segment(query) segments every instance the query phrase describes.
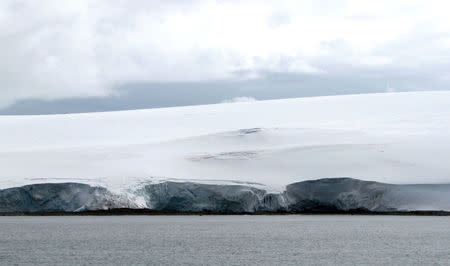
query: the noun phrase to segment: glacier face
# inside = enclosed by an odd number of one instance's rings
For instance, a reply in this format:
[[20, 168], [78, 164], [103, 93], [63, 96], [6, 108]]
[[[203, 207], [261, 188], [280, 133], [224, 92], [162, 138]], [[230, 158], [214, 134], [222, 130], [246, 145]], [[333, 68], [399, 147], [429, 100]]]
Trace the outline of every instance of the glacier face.
[[115, 195], [102, 187], [93, 187], [85, 184], [73, 183], [57, 183], [55, 184], [36, 184], [0, 190], [0, 213], [17, 212], [77, 212], [89, 210], [101, 210], [113, 208], [135, 208], [138, 206], [124, 197], [119, 195]]
[[187, 182], [176, 182], [170, 181], [152, 184], [145, 184], [134, 192], [144, 197], [145, 205], [143, 206], [126, 195], [113, 193], [102, 187], [94, 187], [84, 184], [70, 183], [48, 184], [38, 184], [0, 190], [0, 213], [17, 212], [78, 212], [90, 210], [103, 210], [125, 208], [138, 209], [143, 208], [156, 211], [180, 213], [197, 213], [201, 212], [218, 213], [286, 213], [319, 212], [347, 211], [358, 210], [381, 212], [426, 210], [439, 210], [450, 211], [450, 184], [422, 185], [395, 185], [348, 178], [329, 178], [305, 181], [289, 184], [283, 192], [275, 193], [247, 185], [223, 184], [224, 185]]
[[267, 193], [265, 190], [243, 185], [216, 185], [185, 182], [162, 182], [164, 183], [153, 184], [145, 186], [148, 198], [148, 204], [149, 208], [162, 211], [185, 212], [214, 212], [218, 213], [273, 212], [282, 211], [286, 209], [286, 205], [282, 194]]
[[362, 209], [383, 212], [389, 211], [436, 210], [450, 210], [450, 184], [420, 185], [397, 185], [374, 182], [348, 178], [329, 178], [299, 182], [288, 185], [285, 193], [290, 205], [291, 210], [305, 211], [324, 210], [339, 210], [346, 211], [354, 209]]

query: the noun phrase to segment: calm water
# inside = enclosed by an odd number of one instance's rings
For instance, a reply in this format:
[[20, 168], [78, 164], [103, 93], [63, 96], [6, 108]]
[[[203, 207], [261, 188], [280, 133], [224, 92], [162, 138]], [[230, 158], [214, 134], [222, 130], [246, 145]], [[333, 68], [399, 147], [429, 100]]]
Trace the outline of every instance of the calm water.
[[55, 265], [110, 264], [159, 264], [174, 265], [181, 264], [200, 265], [216, 264], [225, 265], [250, 264], [283, 265], [313, 264], [317, 265], [332, 264], [375, 264], [382, 265], [427, 264], [450, 265], [450, 217], [380, 216], [292, 216], [153, 216], [53, 217], [0, 217], [0, 264], [51, 264]]

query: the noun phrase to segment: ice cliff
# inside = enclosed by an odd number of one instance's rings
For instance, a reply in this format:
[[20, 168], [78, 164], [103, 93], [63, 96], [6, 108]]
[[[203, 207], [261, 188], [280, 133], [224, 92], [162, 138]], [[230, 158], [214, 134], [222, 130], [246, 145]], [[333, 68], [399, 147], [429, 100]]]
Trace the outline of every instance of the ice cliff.
[[441, 210], [450, 211], [450, 184], [418, 185], [395, 185], [348, 178], [330, 178], [290, 183], [282, 193], [270, 193], [263, 189], [247, 185], [225, 184], [209, 184], [189, 182], [176, 182], [170, 181], [143, 185], [134, 192], [145, 199], [145, 207], [133, 201], [133, 197], [118, 193], [113, 193], [102, 187], [96, 187], [77, 183], [37, 184], [0, 190], [0, 213], [21, 212], [78, 212], [90, 210], [101, 210], [127, 208], [132, 209], [138, 209], [143, 208], [156, 211], [182, 213], [196, 213], [200, 212], [219, 213], [288, 213], [344, 211], [361, 210], [379, 212], [426, 210]]
[[107, 189], [100, 187], [92, 187], [86, 184], [72, 183], [59, 183], [55, 184], [50, 183], [46, 184], [36, 184], [0, 190], [0, 213], [17, 212], [77, 212], [89, 210], [98, 210], [116, 208], [132, 208], [137, 206], [122, 196], [111, 193]]

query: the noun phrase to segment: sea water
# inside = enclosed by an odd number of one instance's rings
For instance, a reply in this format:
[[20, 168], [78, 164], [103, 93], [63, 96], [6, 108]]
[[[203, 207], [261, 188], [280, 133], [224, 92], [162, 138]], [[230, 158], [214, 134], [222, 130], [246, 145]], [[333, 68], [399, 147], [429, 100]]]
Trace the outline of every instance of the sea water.
[[322, 215], [221, 216], [106, 216], [0, 217], [0, 264], [9, 265], [34, 265], [39, 264], [62, 265], [102, 265], [291, 265], [399, 265], [412, 264], [429, 265], [433, 264], [450, 265], [450, 217], [394, 216]]

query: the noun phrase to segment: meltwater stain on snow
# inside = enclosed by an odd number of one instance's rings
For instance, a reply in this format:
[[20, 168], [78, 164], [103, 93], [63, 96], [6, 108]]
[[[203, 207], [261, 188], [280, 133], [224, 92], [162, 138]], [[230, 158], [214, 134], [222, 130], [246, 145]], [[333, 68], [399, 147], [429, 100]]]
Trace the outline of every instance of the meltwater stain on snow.
[[251, 128], [247, 129], [241, 129], [237, 132], [239, 132], [241, 136], [244, 135], [252, 134], [261, 132], [263, 130], [260, 128]]
[[195, 155], [188, 157], [188, 160], [193, 161], [214, 160], [247, 160], [256, 158], [260, 153], [262, 151], [235, 151], [233, 152], [224, 152], [213, 154], [205, 154]]

